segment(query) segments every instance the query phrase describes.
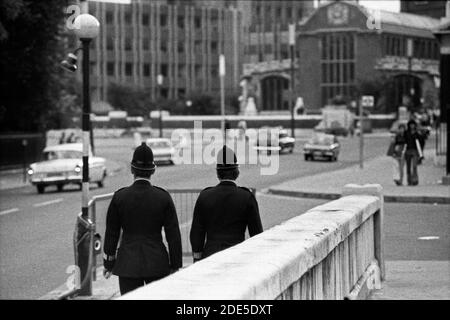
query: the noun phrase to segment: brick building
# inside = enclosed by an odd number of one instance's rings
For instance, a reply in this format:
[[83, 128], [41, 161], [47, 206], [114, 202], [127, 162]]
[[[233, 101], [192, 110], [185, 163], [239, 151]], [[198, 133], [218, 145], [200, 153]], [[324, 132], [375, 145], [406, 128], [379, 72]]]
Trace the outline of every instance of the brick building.
[[439, 1], [435, 0], [431, 1], [410, 1], [412, 0], [406, 1], [402, 0], [400, 8], [401, 12], [411, 13], [415, 14], [428, 16], [436, 18], [441, 18], [445, 16], [446, 8], [446, 1]]
[[[359, 89], [369, 88], [376, 89], [376, 105], [375, 112], [386, 113], [395, 112], [400, 104], [410, 104], [416, 107], [423, 103], [433, 104], [437, 96], [436, 84], [439, 73], [438, 63], [439, 53], [438, 44], [431, 31], [440, 23], [438, 19], [410, 14], [371, 10], [362, 6], [355, 2], [333, 1], [320, 6], [307, 18], [297, 24], [296, 47], [298, 57], [295, 69], [295, 97], [302, 97], [307, 109], [320, 109], [335, 97], [340, 96], [349, 102], [354, 101], [357, 97]], [[247, 91], [256, 95], [258, 111], [267, 111], [264, 101], [266, 88], [264, 83], [267, 78], [284, 80], [284, 86], [273, 95], [285, 94], [290, 82], [289, 64], [282, 61], [269, 62], [244, 66], [244, 77], [247, 81]], [[408, 57], [408, 42], [411, 49]]]

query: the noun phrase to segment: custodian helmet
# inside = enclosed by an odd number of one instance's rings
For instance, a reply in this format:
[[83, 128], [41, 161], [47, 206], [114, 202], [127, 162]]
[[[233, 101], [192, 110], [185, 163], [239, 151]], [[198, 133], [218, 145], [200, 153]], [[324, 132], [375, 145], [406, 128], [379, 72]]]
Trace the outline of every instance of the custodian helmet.
[[226, 146], [222, 146], [224, 147], [218, 152], [216, 169], [218, 170], [222, 170], [233, 169], [240, 167], [239, 166], [237, 162], [237, 158], [235, 154], [231, 149]]
[[144, 142], [142, 142], [142, 144], [135, 149], [131, 163], [132, 168], [145, 171], [149, 171], [154, 170], [156, 166], [154, 162], [154, 158], [153, 153], [150, 147]]

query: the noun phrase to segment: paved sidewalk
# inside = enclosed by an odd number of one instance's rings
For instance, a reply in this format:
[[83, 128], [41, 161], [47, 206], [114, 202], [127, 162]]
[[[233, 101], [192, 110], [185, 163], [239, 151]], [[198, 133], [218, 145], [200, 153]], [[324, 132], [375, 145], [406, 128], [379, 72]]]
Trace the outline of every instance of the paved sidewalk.
[[386, 261], [386, 281], [383, 282], [382, 289], [374, 291], [369, 298], [369, 300], [450, 300], [450, 261]]
[[326, 199], [336, 199], [340, 197], [344, 185], [352, 183], [363, 185], [364, 184], [378, 184], [382, 185], [386, 202], [408, 202], [431, 203], [450, 204], [450, 187], [441, 184], [441, 180], [444, 174], [444, 168], [433, 165], [433, 155], [431, 150], [426, 150], [424, 163], [418, 167], [419, 175], [419, 186], [395, 186], [392, 176], [392, 165], [393, 159], [387, 156], [383, 156], [364, 162], [364, 169], [361, 170], [358, 165], [336, 171], [323, 173], [311, 176], [295, 179], [269, 188], [267, 192], [279, 195]]

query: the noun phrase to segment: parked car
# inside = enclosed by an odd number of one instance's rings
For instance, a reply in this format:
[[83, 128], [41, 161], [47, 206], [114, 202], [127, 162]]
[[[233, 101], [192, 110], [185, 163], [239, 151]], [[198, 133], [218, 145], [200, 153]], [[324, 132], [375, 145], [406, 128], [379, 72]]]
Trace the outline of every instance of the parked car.
[[[272, 130], [276, 130], [278, 128], [272, 128], [264, 127], [259, 130], [255, 149], [259, 152], [265, 152], [270, 153], [274, 151], [281, 153], [286, 152], [292, 153], [294, 149], [295, 145], [295, 138], [291, 137], [286, 129], [278, 129], [278, 135], [274, 140], [271, 134]], [[276, 145], [272, 145], [275, 141]]]
[[171, 140], [164, 138], [150, 138], [146, 140], [147, 145], [152, 149], [155, 163], [167, 163], [174, 164], [175, 150], [172, 144]]
[[[70, 143], [68, 144], [63, 144], [46, 147], [43, 151], [43, 161], [31, 164], [28, 170], [29, 179], [32, 185], [36, 186], [38, 193], [44, 193], [46, 186], [56, 185], [58, 191], [62, 191], [64, 186], [68, 184], [78, 184], [81, 189], [82, 181], [82, 143]], [[107, 175], [107, 171], [104, 158], [98, 157], [94, 157], [90, 151], [89, 160], [89, 176], [90, 182], [97, 183], [98, 187], [103, 187], [105, 179]]]
[[332, 161], [337, 161], [339, 155], [340, 149], [340, 145], [338, 141], [337, 136], [333, 135], [323, 134], [316, 134], [305, 144], [303, 150], [305, 161], [313, 160], [317, 158], [326, 158]]

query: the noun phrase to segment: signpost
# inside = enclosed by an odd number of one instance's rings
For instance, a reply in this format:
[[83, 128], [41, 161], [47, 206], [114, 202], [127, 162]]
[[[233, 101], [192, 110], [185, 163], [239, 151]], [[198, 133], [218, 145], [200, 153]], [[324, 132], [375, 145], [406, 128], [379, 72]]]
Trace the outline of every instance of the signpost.
[[364, 118], [363, 111], [364, 107], [373, 108], [374, 106], [374, 97], [372, 96], [362, 96], [361, 101], [359, 101], [359, 114], [360, 136], [360, 154], [359, 156], [360, 168], [363, 169], [364, 155], [364, 124], [363, 120]]

